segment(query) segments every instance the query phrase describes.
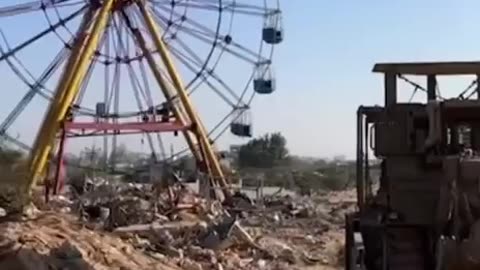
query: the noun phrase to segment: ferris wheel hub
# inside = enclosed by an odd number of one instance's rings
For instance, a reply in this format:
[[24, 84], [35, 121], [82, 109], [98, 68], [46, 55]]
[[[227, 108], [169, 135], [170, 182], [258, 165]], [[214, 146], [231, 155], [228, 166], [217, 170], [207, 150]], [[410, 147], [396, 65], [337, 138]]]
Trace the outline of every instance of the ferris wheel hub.
[[[112, 10], [114, 11], [118, 11], [135, 3], [136, 2], [138, 1], [134, 0], [115, 0], [114, 6], [113, 6]], [[90, 0], [90, 5], [96, 8], [97, 8], [101, 7], [104, 3], [106, 1], [102, 0]]]

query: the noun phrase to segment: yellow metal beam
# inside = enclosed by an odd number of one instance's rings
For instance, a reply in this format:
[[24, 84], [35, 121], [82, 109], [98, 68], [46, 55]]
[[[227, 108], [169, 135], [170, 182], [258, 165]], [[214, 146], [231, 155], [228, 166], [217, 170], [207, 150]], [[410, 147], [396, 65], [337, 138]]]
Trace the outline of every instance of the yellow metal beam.
[[[97, 16], [92, 24], [87, 23], [84, 36], [80, 37], [78, 43], [81, 48], [70, 57], [72, 63], [64, 73], [56, 90], [55, 97], [49, 109], [47, 116], [42, 125], [29, 161], [29, 176], [26, 188], [29, 193], [32, 188], [42, 175], [45, 169], [49, 153], [51, 152], [57, 134], [69, 108], [77, 95], [82, 82], [85, 78], [88, 68], [90, 65], [101, 36], [104, 32], [111, 11], [115, 0], [105, 0]], [[89, 25], [94, 25], [90, 29]]]
[[[71, 71], [77, 64], [80, 57], [86, 41], [87, 41], [85, 33], [91, 31], [91, 27], [93, 26], [92, 21], [94, 17], [98, 10], [94, 9], [89, 9], [85, 15], [83, 16], [82, 21], [76, 35], [77, 42], [76, 40], [72, 45], [72, 49], [69, 58], [60, 78], [60, 80], [57, 86], [57, 90], [60, 89], [64, 89], [65, 84], [70, 80], [73, 73]], [[45, 130], [51, 129], [50, 125], [43, 125], [39, 131], [39, 135], [33, 145], [33, 149], [36, 149], [43, 139], [42, 134], [45, 134]], [[44, 123], [51, 124], [47, 120], [52, 118], [53, 108], [49, 108], [44, 118]], [[61, 100], [65, 92], [63, 91], [58, 92], [59, 96], [55, 96], [54, 100]], [[56, 106], [56, 102], [52, 102], [50, 105], [51, 107]]]
[[[73, 73], [72, 70], [77, 64], [79, 60], [86, 41], [87, 41], [87, 37], [86, 33], [91, 31], [93, 24], [92, 22], [97, 10], [90, 9], [84, 16], [81, 23], [74, 42], [70, 56], [64, 69], [61, 77], [57, 86], [55, 97], [51, 103], [47, 112], [44, 117], [43, 124], [39, 130], [33, 146], [33, 150], [30, 156], [29, 167], [29, 173], [34, 172], [34, 168], [36, 167], [41, 155], [39, 150], [42, 145], [44, 145], [48, 143], [46, 136], [48, 134], [48, 130], [52, 130], [52, 123], [50, 119], [54, 118], [53, 114], [57, 109], [58, 103], [57, 101], [62, 99], [65, 91], [59, 89], [64, 89], [71, 77]], [[27, 187], [30, 185], [31, 177], [30, 177]], [[44, 172], [44, 168], [39, 174], [40, 175]]]
[[[160, 67], [156, 63], [150, 51], [149, 51], [144, 38], [140, 31], [136, 28], [132, 29], [133, 34], [147, 61], [151, 70], [165, 97], [167, 101], [171, 101], [172, 105], [173, 112], [175, 116], [183, 125], [190, 124], [191, 121], [188, 118], [184, 113], [184, 108], [180, 107], [180, 103], [173, 104], [176, 102], [171, 100], [174, 96], [174, 93], [169, 85], [165, 80], [162, 75], [160, 71]], [[197, 160], [201, 160], [203, 158], [196, 144], [197, 142], [196, 140], [189, 131], [184, 131], [183, 133], [189, 146], [192, 151], [192, 153]]]
[[227, 183], [221, 168], [217, 157], [210, 142], [204, 127], [197, 114], [181, 80], [180, 76], [176, 70], [167, 48], [161, 37], [161, 33], [150, 13], [146, 8], [144, 1], [138, 1], [137, 4], [140, 10], [149, 32], [166, 68], [176, 90], [178, 95], [186, 110], [186, 112], [194, 125], [194, 131], [200, 144], [201, 144], [205, 152], [208, 163], [211, 167], [214, 176], [224, 190], [226, 196], [230, 198], [230, 194]]

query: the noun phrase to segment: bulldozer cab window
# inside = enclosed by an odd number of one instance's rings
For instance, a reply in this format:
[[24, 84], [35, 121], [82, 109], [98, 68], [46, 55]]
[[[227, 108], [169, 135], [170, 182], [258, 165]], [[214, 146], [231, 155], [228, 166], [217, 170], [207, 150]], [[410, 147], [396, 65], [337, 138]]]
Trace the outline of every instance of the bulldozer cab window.
[[472, 147], [471, 136], [471, 130], [470, 126], [466, 125], [451, 127], [447, 129], [447, 149], [450, 154], [455, 154], [460, 153]]

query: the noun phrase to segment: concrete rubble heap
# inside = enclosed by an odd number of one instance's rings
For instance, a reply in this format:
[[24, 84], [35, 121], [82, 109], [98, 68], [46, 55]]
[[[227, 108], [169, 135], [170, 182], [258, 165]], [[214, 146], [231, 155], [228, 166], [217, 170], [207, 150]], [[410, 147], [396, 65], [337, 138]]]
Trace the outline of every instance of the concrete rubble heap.
[[254, 202], [237, 193], [233, 207], [224, 206], [217, 201], [204, 199], [180, 183], [162, 191], [157, 191], [149, 185], [117, 184], [104, 184], [94, 187], [80, 195], [70, 192], [54, 197], [47, 203], [36, 202], [38, 209], [31, 212], [29, 216], [13, 217], [7, 213], [0, 225], [3, 237], [0, 241], [0, 269], [196, 269], [340, 269], [343, 243], [343, 215], [354, 206], [353, 192], [320, 194], [309, 197], [285, 196], [273, 196]]

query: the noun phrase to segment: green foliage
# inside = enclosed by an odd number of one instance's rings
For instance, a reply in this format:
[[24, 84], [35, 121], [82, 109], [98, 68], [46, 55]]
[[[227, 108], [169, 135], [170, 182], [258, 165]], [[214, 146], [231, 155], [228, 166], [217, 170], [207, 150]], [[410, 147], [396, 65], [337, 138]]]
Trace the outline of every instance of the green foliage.
[[24, 156], [22, 152], [6, 147], [0, 147], [0, 164], [3, 165], [12, 165], [20, 161]]
[[291, 157], [288, 165], [270, 168], [242, 168], [240, 172], [243, 177], [243, 184], [249, 186], [259, 186], [259, 179], [264, 179], [264, 186], [277, 186], [297, 190], [304, 194], [307, 194], [312, 191], [323, 190], [341, 190], [354, 185], [355, 181], [355, 162], [350, 162], [344, 161], [342, 162], [319, 159]]
[[247, 144], [240, 147], [238, 154], [238, 165], [244, 180], [244, 184], [257, 187], [259, 179], [264, 179], [265, 186], [282, 186], [286, 188], [297, 188], [306, 193], [312, 190], [338, 190], [343, 189], [354, 182], [355, 163], [346, 161], [342, 156], [336, 157], [332, 160], [304, 158], [292, 156], [289, 156], [286, 139], [279, 133], [274, 133], [250, 140]]
[[267, 134], [259, 138], [253, 139], [246, 144], [240, 147], [238, 157], [238, 163], [240, 168], [252, 167], [253, 168], [270, 168], [288, 163], [288, 150], [286, 146], [287, 144], [285, 137], [279, 133], [275, 133], [271, 134]]

